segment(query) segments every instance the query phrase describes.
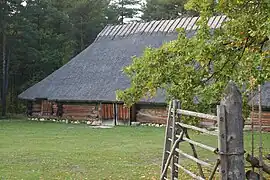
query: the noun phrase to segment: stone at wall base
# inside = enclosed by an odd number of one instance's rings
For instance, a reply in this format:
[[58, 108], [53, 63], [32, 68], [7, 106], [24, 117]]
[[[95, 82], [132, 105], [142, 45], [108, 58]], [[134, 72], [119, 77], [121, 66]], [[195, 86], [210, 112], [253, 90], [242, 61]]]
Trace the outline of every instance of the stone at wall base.
[[93, 121], [91, 125], [94, 126], [98, 126], [102, 125], [102, 122], [100, 121]]
[[139, 122], [131, 122], [131, 126], [140, 126], [141, 123]]

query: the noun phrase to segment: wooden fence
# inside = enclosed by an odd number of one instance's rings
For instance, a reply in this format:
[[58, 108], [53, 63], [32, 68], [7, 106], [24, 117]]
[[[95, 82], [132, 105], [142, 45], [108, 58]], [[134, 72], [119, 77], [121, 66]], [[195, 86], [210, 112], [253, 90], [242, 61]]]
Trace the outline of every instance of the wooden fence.
[[[233, 83], [229, 83], [225, 91], [225, 95], [219, 106], [217, 106], [217, 116], [184, 110], [181, 107], [180, 101], [174, 100], [170, 105], [168, 115], [163, 156], [161, 180], [165, 180], [170, 178], [174, 180], [178, 179], [179, 171], [182, 171], [189, 175], [191, 178], [201, 180], [210, 179], [210, 180], [214, 178], [216, 171], [219, 171], [221, 180], [234, 179], [241, 180], [245, 180], [244, 158], [243, 135], [242, 103], [241, 94], [237, 88]], [[183, 116], [188, 116], [217, 121], [218, 125], [218, 132], [209, 131], [205, 129], [183, 123], [180, 118]], [[189, 130], [191, 130], [217, 137], [218, 147], [214, 147], [192, 140], [189, 135]], [[217, 156], [216, 162], [215, 164], [211, 164], [198, 158], [198, 153], [196, 150], [196, 146], [207, 150]], [[192, 172], [182, 164], [180, 162], [180, 157], [184, 157], [193, 161], [197, 164], [199, 173]], [[189, 155], [181, 150], [181, 144], [185, 142], [188, 143], [192, 149], [193, 155]], [[206, 175], [203, 171], [202, 166], [212, 169], [211, 174], [206, 179]]]

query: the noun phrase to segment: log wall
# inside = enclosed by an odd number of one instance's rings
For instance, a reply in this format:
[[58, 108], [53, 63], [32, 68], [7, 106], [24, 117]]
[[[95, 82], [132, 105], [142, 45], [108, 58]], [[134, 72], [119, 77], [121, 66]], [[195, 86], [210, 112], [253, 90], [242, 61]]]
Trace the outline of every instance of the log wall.
[[[32, 116], [37, 117], [41, 117], [60, 118], [74, 120], [86, 120], [90, 121], [107, 120], [113, 120], [115, 117], [115, 111], [114, 113], [115, 104], [66, 104], [64, 102], [62, 106], [63, 110], [62, 116], [58, 117], [57, 113], [58, 109], [58, 106], [56, 102], [51, 102], [44, 100], [40, 100], [38, 101], [32, 102]], [[143, 105], [137, 105], [131, 109], [126, 107], [122, 104], [117, 104], [117, 121], [136, 121], [142, 123], [166, 124], [167, 116], [167, 106]], [[263, 130], [270, 132], [270, 112], [265, 110], [262, 114], [262, 122]], [[258, 129], [259, 122], [258, 117], [258, 112], [254, 112], [254, 119], [255, 129]], [[206, 126], [210, 126], [214, 124], [214, 121], [208, 120], [201, 120], [201, 125]], [[135, 111], [134, 115], [130, 112]], [[250, 125], [249, 121], [246, 125]]]
[[63, 113], [62, 118], [66, 119], [75, 120], [83, 120], [94, 121], [99, 120], [99, 116], [98, 105], [96, 104], [87, 104], [77, 105], [67, 104], [63, 104]]
[[139, 106], [137, 110], [136, 119], [137, 122], [144, 123], [164, 124], [166, 124], [167, 118], [167, 107], [158, 107], [144, 106], [146, 107], [141, 106], [141, 107]]
[[[265, 131], [270, 132], [270, 112], [268, 111], [263, 111], [261, 116], [262, 120], [262, 127], [263, 131]], [[259, 115], [258, 111], [255, 111], [253, 114], [254, 115], [253, 118], [253, 122], [256, 130], [259, 129], [259, 123], [260, 125], [259, 119]], [[248, 125], [251, 125], [251, 121], [250, 122], [249, 120]], [[252, 117], [252, 112], [251, 111], [250, 117]]]
[[[62, 102], [60, 103], [52, 102], [45, 100], [41, 100], [37, 101], [31, 102], [32, 103], [31, 108], [31, 116], [37, 117], [52, 118], [59, 118], [73, 120], [85, 120], [90, 121], [107, 120], [111, 120], [115, 119], [115, 104], [101, 104], [95, 103], [97, 104], [75, 103], [77, 104], [71, 103], [66, 103]], [[117, 120], [128, 121], [130, 120], [130, 108], [125, 107], [123, 104], [117, 104]], [[58, 110], [59, 104], [61, 104], [62, 111], [59, 116], [59, 114]]]

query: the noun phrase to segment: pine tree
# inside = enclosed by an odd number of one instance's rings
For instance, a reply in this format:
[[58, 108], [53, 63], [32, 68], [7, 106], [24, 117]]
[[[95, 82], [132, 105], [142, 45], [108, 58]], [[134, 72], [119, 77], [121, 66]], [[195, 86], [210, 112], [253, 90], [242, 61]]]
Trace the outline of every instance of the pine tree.
[[140, 7], [140, 0], [118, 0], [113, 2], [112, 2], [109, 7], [108, 13], [108, 22], [111, 23], [117, 23], [124, 24], [125, 17], [126, 18], [132, 18], [136, 17], [141, 10]]

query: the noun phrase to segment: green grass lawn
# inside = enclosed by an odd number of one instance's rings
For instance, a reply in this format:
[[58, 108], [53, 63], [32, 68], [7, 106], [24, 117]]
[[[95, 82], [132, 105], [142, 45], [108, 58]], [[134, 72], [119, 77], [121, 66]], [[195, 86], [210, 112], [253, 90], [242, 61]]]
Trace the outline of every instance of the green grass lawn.
[[[0, 179], [24, 179], [28, 180], [35, 179], [109, 179], [117, 180], [136, 179], [158, 179], [159, 177], [163, 146], [164, 132], [165, 128], [139, 127], [118, 127], [110, 129], [95, 129], [91, 128], [86, 125], [80, 125], [34, 122], [13, 120], [0, 121]], [[217, 142], [215, 138], [207, 135], [191, 133], [192, 138], [196, 138], [197, 141], [204, 142], [209, 145], [216, 146]], [[209, 152], [198, 149], [201, 158], [212, 163], [217, 159]], [[263, 135], [264, 145], [264, 150], [270, 153], [270, 133]], [[250, 150], [250, 134], [246, 134], [245, 147]], [[190, 149], [187, 144], [183, 144], [180, 148], [189, 153]], [[189, 162], [185, 160], [181, 162], [191, 167]], [[181, 179], [190, 179], [183, 176]]]

